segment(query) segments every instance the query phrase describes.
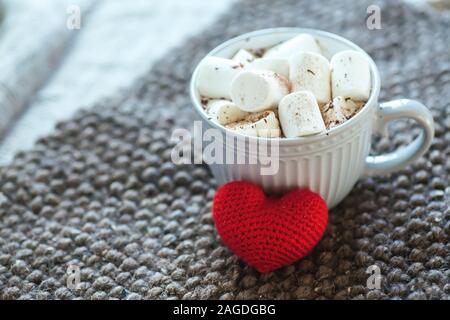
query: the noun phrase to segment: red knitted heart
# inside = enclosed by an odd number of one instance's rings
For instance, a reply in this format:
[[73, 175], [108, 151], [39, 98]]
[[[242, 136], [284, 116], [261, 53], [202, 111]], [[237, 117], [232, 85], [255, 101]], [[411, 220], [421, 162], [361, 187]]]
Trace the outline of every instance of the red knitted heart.
[[226, 184], [218, 189], [214, 199], [213, 210], [213, 217], [217, 230], [223, 241], [236, 255], [260, 272], [269, 272], [292, 263], [306, 255], [317, 243], [325, 231], [328, 220], [328, 211], [325, 201], [317, 194], [306, 189], [298, 189], [291, 191], [280, 198], [266, 197], [260, 187], [247, 182], [238, 181]]

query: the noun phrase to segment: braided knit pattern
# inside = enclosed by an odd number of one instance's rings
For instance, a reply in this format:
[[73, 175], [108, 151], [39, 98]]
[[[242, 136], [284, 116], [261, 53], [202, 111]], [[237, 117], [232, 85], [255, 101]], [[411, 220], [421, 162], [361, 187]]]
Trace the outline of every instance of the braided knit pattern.
[[325, 202], [319, 195], [306, 189], [291, 191], [279, 199], [271, 197], [267, 198], [259, 186], [246, 182], [239, 181], [229, 183], [219, 188], [214, 198], [213, 217], [217, 229], [224, 243], [237, 255], [260, 272], [266, 272], [273, 271], [283, 266], [288, 265], [303, 257], [317, 244], [326, 228], [328, 217], [328, 210]]
[[[135, 86], [132, 94], [109, 100], [58, 125], [50, 135], [41, 139], [32, 150], [18, 154], [10, 165], [0, 168], [0, 298], [5, 299], [220, 299], [450, 299], [450, 195], [450, 55], [450, 19], [434, 13], [417, 12], [401, 1], [376, 1], [381, 9], [381, 30], [367, 30], [365, 21], [367, 8], [373, 1], [334, 0], [247, 0], [239, 3], [201, 34], [184, 43], [161, 60]], [[223, 243], [215, 230], [211, 214], [212, 200], [217, 186], [205, 165], [175, 166], [169, 159], [173, 144], [168, 140], [174, 128], [191, 127], [194, 116], [188, 92], [188, 84], [193, 68], [209, 50], [230, 37], [252, 30], [280, 25], [319, 28], [339, 34], [357, 43], [373, 57], [380, 69], [382, 81], [380, 101], [404, 97], [418, 99], [430, 108], [435, 120], [436, 135], [430, 151], [415, 163], [396, 173], [386, 176], [361, 178], [347, 198], [329, 213], [329, 225], [317, 246], [302, 260], [273, 272], [261, 274], [238, 259]], [[417, 127], [405, 120], [391, 125], [388, 136], [374, 140], [373, 152], [387, 152], [411, 141], [419, 132]], [[367, 269], [374, 265], [380, 269], [381, 285], [378, 289], [367, 287]], [[80, 267], [80, 284], [73, 289], [67, 287], [67, 271], [70, 264]]]

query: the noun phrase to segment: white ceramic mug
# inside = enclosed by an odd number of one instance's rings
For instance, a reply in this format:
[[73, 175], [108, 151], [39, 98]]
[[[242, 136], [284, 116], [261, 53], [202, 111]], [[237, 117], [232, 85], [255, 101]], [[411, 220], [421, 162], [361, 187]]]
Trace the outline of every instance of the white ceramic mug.
[[[379, 104], [378, 99], [380, 88], [380, 77], [375, 63], [362, 49], [350, 41], [331, 33], [312, 29], [292, 28], [273, 28], [248, 33], [229, 40], [212, 50], [208, 55], [229, 58], [241, 48], [267, 48], [293, 37], [300, 33], [312, 34], [318, 41], [323, 50], [324, 55], [329, 59], [336, 53], [343, 50], [354, 50], [364, 53], [370, 62], [372, 86], [370, 97], [366, 104], [354, 117], [342, 124], [327, 131], [313, 136], [294, 138], [279, 138], [279, 171], [273, 175], [260, 175], [261, 164], [210, 164], [211, 171], [219, 184], [237, 180], [244, 180], [258, 184], [267, 192], [284, 192], [295, 187], [306, 187], [320, 194], [331, 208], [337, 205], [351, 190], [359, 178], [363, 175], [385, 174], [400, 169], [423, 155], [431, 145], [434, 134], [433, 119], [428, 109], [417, 101], [402, 99]], [[382, 130], [391, 121], [400, 119], [414, 119], [422, 129], [421, 133], [412, 143], [392, 153], [369, 156], [370, 147], [373, 133]], [[198, 70], [198, 66], [192, 76], [190, 91], [194, 107], [200, 116], [206, 128], [215, 128], [230, 134], [229, 130], [209, 120], [203, 109], [196, 85]], [[248, 151], [238, 150], [234, 144], [230, 145], [224, 144], [224, 149], [235, 153]], [[251, 143], [257, 143], [259, 139], [266, 138], [247, 137]], [[240, 133], [230, 133], [239, 136]]]

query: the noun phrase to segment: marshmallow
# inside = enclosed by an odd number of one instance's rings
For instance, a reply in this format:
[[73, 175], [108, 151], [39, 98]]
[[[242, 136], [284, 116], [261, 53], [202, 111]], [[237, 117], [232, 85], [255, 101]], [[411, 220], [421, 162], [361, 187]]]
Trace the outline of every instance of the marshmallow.
[[289, 58], [293, 54], [300, 52], [311, 52], [321, 54], [321, 50], [316, 40], [313, 36], [306, 34], [301, 34], [284, 42], [270, 49], [265, 53], [264, 58]]
[[244, 49], [240, 49], [233, 57], [232, 60], [242, 64], [244, 66], [245, 66], [251, 63], [255, 58], [255, 56], [251, 53], [248, 51]]
[[274, 112], [272, 111], [264, 111], [257, 113], [253, 113], [247, 116], [244, 120], [226, 125], [227, 128], [234, 130], [240, 133], [245, 135], [263, 137], [270, 138], [281, 137], [281, 132], [278, 120]]
[[278, 105], [279, 101], [290, 91], [290, 85], [288, 80], [282, 76], [268, 70], [247, 70], [249, 71], [244, 71], [234, 78], [230, 90], [232, 101], [241, 109], [248, 112], [256, 112], [274, 108]]
[[197, 87], [200, 95], [211, 98], [221, 98], [230, 99], [230, 86], [233, 79], [242, 71], [243, 67], [241, 63], [231, 60], [218, 57], [208, 56], [200, 63], [198, 71], [197, 82]]
[[255, 59], [249, 66], [253, 69], [265, 70], [269, 70], [283, 76], [288, 79], [289, 77], [289, 66], [288, 59], [280, 58], [258, 58], [260, 59]]
[[239, 121], [245, 118], [248, 114], [247, 112], [243, 111], [236, 106], [233, 102], [227, 100], [216, 99], [208, 101], [206, 107], [206, 111], [211, 120], [218, 123], [222, 125], [226, 125], [233, 122]]
[[363, 101], [354, 101], [349, 98], [345, 98], [345, 97], [340, 96], [333, 99], [333, 104], [339, 107], [347, 120], [354, 116], [365, 104], [365, 102]]
[[350, 99], [340, 96], [335, 98], [321, 108], [322, 117], [324, 121], [326, 128], [331, 128], [341, 124], [355, 115], [363, 106], [366, 102], [356, 102]]
[[344, 114], [342, 109], [342, 105], [339, 103], [335, 103], [335, 101], [333, 100], [324, 105], [321, 109], [321, 112], [324, 123], [327, 129], [334, 127], [346, 121], [346, 118]]
[[348, 98], [338, 97], [335, 99], [341, 99], [345, 102], [342, 107], [343, 112], [347, 120], [354, 116], [365, 104], [367, 102], [363, 101], [354, 101]]
[[325, 127], [317, 101], [312, 93], [308, 91], [298, 91], [285, 96], [281, 101], [278, 109], [280, 122], [284, 135], [289, 138], [309, 135], [319, 133], [326, 129]]
[[290, 69], [290, 79], [292, 86], [292, 92], [298, 91], [307, 90], [313, 93], [319, 104], [324, 104], [331, 100], [330, 73], [330, 65], [327, 59], [319, 54], [307, 52], [301, 52], [291, 56], [289, 61]]
[[332, 90], [333, 98], [340, 96], [347, 98], [350, 98], [356, 101], [367, 101], [370, 95], [371, 83], [370, 65], [366, 57], [362, 53], [355, 51], [348, 50], [337, 53], [331, 58], [332, 78]]

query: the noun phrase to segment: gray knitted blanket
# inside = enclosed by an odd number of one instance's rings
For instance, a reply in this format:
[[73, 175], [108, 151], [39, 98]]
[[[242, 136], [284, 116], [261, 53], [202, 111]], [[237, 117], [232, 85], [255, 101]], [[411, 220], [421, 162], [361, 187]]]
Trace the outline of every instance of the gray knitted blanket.
[[[450, 157], [450, 20], [431, 13], [416, 12], [401, 1], [380, 1], [382, 30], [366, 29], [366, 9], [370, 3], [364, 1], [248, 0], [240, 2], [205, 32], [183, 44], [158, 63], [139, 83], [134, 93], [124, 99], [109, 101], [58, 125], [51, 135], [40, 140], [32, 151], [18, 154], [12, 164], [0, 169], [0, 299], [64, 299], [71, 298], [94, 299], [211, 299], [304, 299], [446, 299], [450, 297], [449, 243], [450, 227], [449, 188]], [[194, 116], [186, 89], [194, 66], [207, 51], [226, 39], [244, 32], [274, 26], [314, 27], [340, 34], [354, 41], [368, 51], [377, 62], [382, 74], [382, 100], [404, 97], [418, 99], [431, 108], [436, 122], [436, 137], [430, 151], [412, 166], [390, 176], [361, 179], [352, 192], [330, 215], [329, 225], [321, 242], [305, 259], [271, 273], [260, 274], [237, 259], [223, 244], [215, 231], [211, 217], [211, 203], [216, 185], [206, 166], [175, 166], [170, 159], [171, 145], [168, 140], [174, 127], [190, 127]], [[414, 139], [418, 129], [408, 121], [393, 124], [388, 137], [378, 139], [374, 145], [376, 151], [391, 150]], [[368, 268], [373, 265], [380, 269], [381, 283], [379, 289], [367, 286]], [[74, 274], [80, 275], [77, 286], [70, 286]]]

